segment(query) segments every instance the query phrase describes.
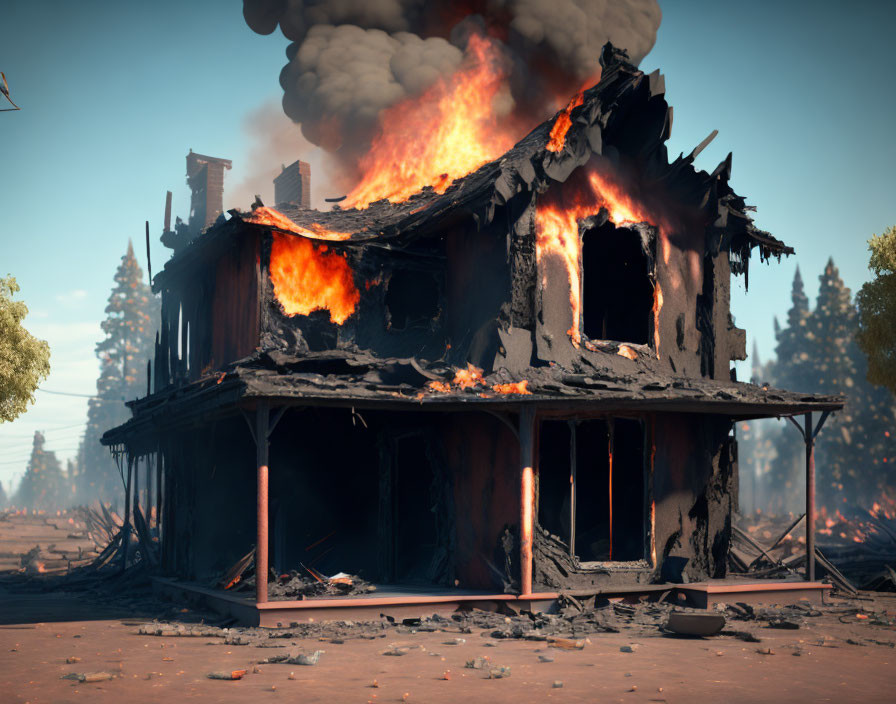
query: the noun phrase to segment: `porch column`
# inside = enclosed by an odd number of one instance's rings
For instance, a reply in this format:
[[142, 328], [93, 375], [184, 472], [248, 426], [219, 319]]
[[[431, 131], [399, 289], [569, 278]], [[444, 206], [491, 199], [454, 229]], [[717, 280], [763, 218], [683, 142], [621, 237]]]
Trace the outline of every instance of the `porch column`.
[[532, 593], [532, 576], [533, 572], [532, 553], [534, 501], [534, 431], [535, 409], [528, 405], [521, 408], [519, 422], [520, 464], [521, 468], [520, 543], [520, 559], [521, 595], [528, 595]]
[[260, 402], [256, 412], [256, 431], [255, 435], [257, 452], [256, 458], [257, 470], [257, 537], [255, 561], [256, 573], [256, 603], [266, 603], [268, 599], [268, 575], [269, 567], [268, 544], [269, 529], [268, 522], [269, 515], [268, 504], [268, 478], [269, 470], [268, 465], [269, 407], [266, 402]]
[[804, 432], [806, 464], [806, 536], [807, 566], [806, 577], [807, 581], [814, 581], [815, 577], [815, 470], [814, 443], [814, 436], [812, 424], [812, 413], [808, 411], [805, 415], [805, 428]]

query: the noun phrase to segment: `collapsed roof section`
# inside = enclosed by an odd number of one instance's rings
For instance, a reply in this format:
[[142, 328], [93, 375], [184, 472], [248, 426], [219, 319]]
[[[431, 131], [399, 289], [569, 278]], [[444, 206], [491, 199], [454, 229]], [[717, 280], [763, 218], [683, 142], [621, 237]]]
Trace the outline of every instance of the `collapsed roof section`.
[[[596, 157], [606, 160], [617, 173], [637, 173], [637, 190], [691, 215], [700, 214], [705, 225], [707, 245], [712, 253], [723, 249], [731, 252], [733, 273], [746, 273], [751, 250], [758, 246], [761, 259], [793, 253], [793, 249], [755, 226], [748, 212], [754, 209], [730, 188], [731, 154], [710, 173], [693, 168], [695, 158], [715, 136], [715, 131], [689, 154], [669, 162], [665, 141], [670, 137], [673, 112], [664, 97], [665, 85], [659, 70], [647, 75], [628, 62], [625, 53], [607, 44], [600, 59], [604, 70], [600, 82], [582, 94], [581, 103], [542, 123], [504, 155], [451, 184], [442, 194], [429, 187], [401, 203], [379, 200], [363, 210], [336, 208], [329, 212], [285, 206], [278, 212], [264, 207], [248, 213], [232, 210], [231, 215], [245, 222], [324, 241], [340, 241], [347, 244], [377, 242], [386, 247], [398, 240], [423, 236], [470, 213], [481, 228], [492, 221], [497, 207], [505, 205], [516, 195], [525, 191], [543, 193], [554, 183], [564, 183], [574, 171]], [[566, 112], [572, 120], [561, 148], [552, 150], [552, 131], [558, 118]]]

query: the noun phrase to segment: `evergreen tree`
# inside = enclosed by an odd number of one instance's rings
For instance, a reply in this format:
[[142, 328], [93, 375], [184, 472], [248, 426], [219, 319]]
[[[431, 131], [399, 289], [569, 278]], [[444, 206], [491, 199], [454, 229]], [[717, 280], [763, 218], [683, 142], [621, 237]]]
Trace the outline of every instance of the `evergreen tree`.
[[5, 509], [8, 503], [8, 498], [6, 493], [1, 482], [0, 485], [0, 510]]
[[[858, 317], [849, 289], [845, 286], [833, 261], [829, 260], [822, 274], [815, 309], [810, 311], [798, 271], [794, 281], [791, 307], [785, 327], [776, 326], [778, 360], [765, 367], [774, 386], [797, 391], [846, 395], [847, 400], [843, 410], [831, 416], [816, 441], [818, 503], [831, 509], [849, 509], [854, 501], [867, 507], [879, 496], [883, 487], [896, 483], [896, 437], [896, 404], [893, 396], [881, 387], [875, 387], [866, 380], [867, 361], [857, 345]], [[775, 457], [770, 464], [769, 482], [777, 490], [769, 496], [767, 508], [775, 512], [800, 510], [804, 503], [805, 450], [802, 438], [794, 429], [784, 425], [773, 440]], [[748, 450], [763, 453], [762, 447]]]
[[79, 473], [79, 500], [87, 501], [97, 497], [107, 501], [114, 501], [122, 495], [120, 475], [108, 451], [99, 441], [105, 431], [126, 421], [131, 415], [124, 402], [146, 394], [146, 363], [152, 356], [156, 321], [159, 315], [159, 303], [143, 279], [143, 273], [134, 255], [131, 242], [114, 277], [115, 283], [105, 310], [107, 317], [101, 325], [106, 338], [97, 344], [96, 351], [100, 364], [100, 374], [97, 381], [97, 395], [88, 402], [88, 420], [86, 430], [79, 453], [80, 462]]
[[[790, 390], [809, 391], [813, 389], [816, 375], [813, 368], [817, 344], [816, 336], [811, 323], [811, 314], [800, 271], [797, 266], [792, 286], [791, 307], [787, 314], [787, 324], [782, 328], [775, 318], [776, 350], [776, 360], [769, 362], [764, 369], [770, 382], [777, 387]], [[797, 510], [804, 502], [804, 444], [795, 429], [783, 427], [768, 430], [769, 439], [774, 445], [774, 459], [768, 462], [768, 483], [777, 489], [769, 493], [769, 510], [778, 513]]]
[[45, 439], [42, 433], [36, 431], [34, 435], [32, 453], [25, 473], [19, 485], [14, 501], [15, 505], [25, 508], [43, 510], [55, 510], [62, 507], [67, 498], [67, 492], [60, 464], [53, 451], [44, 450]]

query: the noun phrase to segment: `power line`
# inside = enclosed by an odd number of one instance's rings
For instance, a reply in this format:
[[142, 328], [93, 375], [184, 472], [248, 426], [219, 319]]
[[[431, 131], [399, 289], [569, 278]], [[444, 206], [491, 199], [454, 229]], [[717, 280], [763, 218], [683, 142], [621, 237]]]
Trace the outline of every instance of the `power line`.
[[54, 395], [66, 396], [71, 397], [77, 397], [93, 399], [104, 400], [109, 400], [107, 399], [100, 399], [95, 395], [84, 394], [78, 393], [58, 391], [54, 390], [50, 390], [42, 388], [38, 388], [37, 391]]

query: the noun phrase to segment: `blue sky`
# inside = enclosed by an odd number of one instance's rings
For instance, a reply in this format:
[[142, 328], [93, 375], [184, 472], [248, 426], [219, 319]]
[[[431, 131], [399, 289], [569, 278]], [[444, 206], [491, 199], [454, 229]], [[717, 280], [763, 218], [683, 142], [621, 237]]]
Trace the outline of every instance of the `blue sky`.
[[[247, 207], [254, 192], [270, 198], [269, 174], [298, 157], [301, 141], [279, 111], [279, 74], [288, 42], [279, 34], [259, 37], [243, 23], [240, 0], [177, 2], [5, 1], [0, 63], [21, 112], [0, 113], [0, 275], [15, 274], [31, 311], [26, 323], [33, 333], [51, 342], [53, 371], [44, 389], [86, 395], [94, 393], [97, 364], [93, 351], [113, 275], [131, 237], [144, 267], [143, 220], [151, 221], [153, 268], [158, 272], [168, 252], [158, 241], [166, 189], [174, 191], [174, 212], [186, 218], [188, 207], [184, 157], [189, 149], [234, 160], [225, 182], [225, 205]], [[676, 110], [669, 153], [688, 152], [714, 128], [721, 132], [697, 163], [708, 170], [733, 150], [733, 186], [758, 208], [757, 223], [796, 248], [797, 256], [765, 266], [753, 261], [748, 296], [739, 278], [734, 285], [733, 312], [766, 359], [773, 351], [772, 316], [786, 313], [794, 269], [799, 263], [814, 300], [818, 275], [831, 255], [853, 291], [868, 279], [866, 239], [896, 222], [896, 97], [894, 93], [896, 2], [711, 2], [692, 0], [686, 3], [660, 2], [665, 14], [656, 46], [641, 65], [646, 70], [661, 69], [666, 76], [667, 98]], [[23, 472], [35, 428], [46, 431], [49, 446], [64, 459], [75, 453], [86, 411], [86, 398], [38, 392], [36, 404], [16, 422], [0, 425], [0, 480], [6, 488]], [[274, 153], [255, 136], [260, 128], [277, 135], [280, 152]]]

